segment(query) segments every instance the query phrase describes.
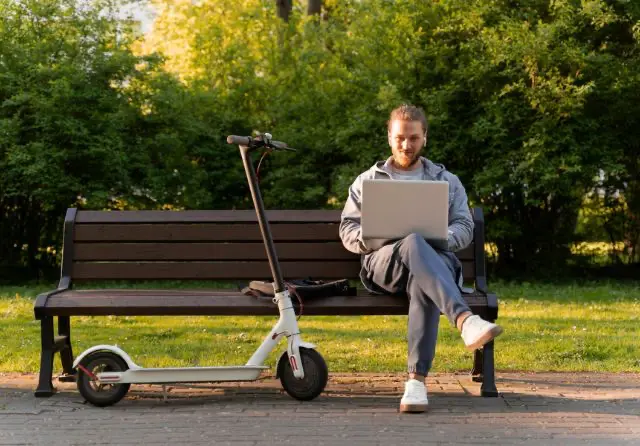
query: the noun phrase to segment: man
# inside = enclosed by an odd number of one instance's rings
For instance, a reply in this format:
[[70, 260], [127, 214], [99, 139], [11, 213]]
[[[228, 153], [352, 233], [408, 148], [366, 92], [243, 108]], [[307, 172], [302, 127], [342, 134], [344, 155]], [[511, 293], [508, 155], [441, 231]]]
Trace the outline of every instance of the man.
[[[427, 120], [422, 109], [409, 105], [402, 105], [391, 112], [388, 124], [388, 141], [393, 155], [385, 161], [380, 161], [356, 178], [350, 188], [340, 223], [340, 238], [349, 251], [362, 255], [361, 280], [371, 292], [393, 293], [406, 293], [409, 299], [408, 328], [408, 377], [400, 406], [400, 412], [423, 412], [429, 408], [425, 380], [431, 367], [435, 352], [439, 318], [441, 312], [457, 327], [468, 349], [476, 350], [502, 333], [502, 328], [473, 314], [461, 295], [461, 264], [453, 252], [463, 249], [471, 243], [473, 235], [473, 223], [465, 190], [457, 176], [449, 172], [440, 164], [436, 164], [420, 155], [427, 142]], [[413, 234], [399, 240], [363, 240], [361, 233], [361, 194], [363, 179], [444, 180], [449, 183], [449, 232], [447, 250], [435, 249], [419, 235]], [[427, 201], [418, 205], [430, 206]]]

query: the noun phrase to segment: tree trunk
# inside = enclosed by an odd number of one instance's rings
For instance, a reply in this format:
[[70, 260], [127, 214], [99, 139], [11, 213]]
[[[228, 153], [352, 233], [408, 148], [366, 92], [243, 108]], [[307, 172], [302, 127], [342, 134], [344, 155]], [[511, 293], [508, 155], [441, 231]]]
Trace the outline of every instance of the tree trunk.
[[322, 0], [308, 0], [307, 14], [309, 15], [313, 15], [317, 14], [318, 16], [321, 12], [322, 6]]
[[292, 0], [276, 0], [278, 18], [279, 17], [282, 19], [286, 22], [288, 21], [290, 13], [291, 13], [292, 9]]
[[40, 230], [42, 226], [42, 210], [35, 198], [31, 197], [27, 203], [29, 208], [28, 213], [29, 217], [26, 222], [27, 260], [27, 265], [32, 275], [37, 278], [39, 277], [40, 269], [40, 265], [37, 257], [40, 244]]

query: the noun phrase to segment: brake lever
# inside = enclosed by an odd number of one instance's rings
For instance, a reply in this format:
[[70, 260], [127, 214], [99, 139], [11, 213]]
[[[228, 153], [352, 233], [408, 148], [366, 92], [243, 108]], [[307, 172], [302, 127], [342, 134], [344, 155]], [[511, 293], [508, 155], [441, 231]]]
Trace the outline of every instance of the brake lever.
[[297, 150], [286, 145], [279, 145], [277, 141], [274, 141], [268, 146], [275, 149], [276, 150], [290, 151], [294, 152]]
[[248, 137], [249, 141], [247, 145], [254, 149], [266, 149], [272, 151], [274, 150], [279, 151], [296, 151], [296, 149], [290, 147], [285, 143], [280, 141], [276, 141], [272, 139], [272, 135], [269, 133], [265, 133], [259, 134], [254, 138]]
[[274, 141], [271, 134], [266, 132], [260, 135], [265, 147], [275, 150], [296, 151], [295, 149], [289, 147], [286, 143], [278, 141]]

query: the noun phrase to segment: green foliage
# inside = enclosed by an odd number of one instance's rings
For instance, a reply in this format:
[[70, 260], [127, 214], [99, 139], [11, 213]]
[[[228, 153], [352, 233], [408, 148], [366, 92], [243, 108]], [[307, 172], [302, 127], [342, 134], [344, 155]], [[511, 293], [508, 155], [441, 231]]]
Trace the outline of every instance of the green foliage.
[[61, 245], [61, 221], [67, 207], [120, 209], [124, 208], [211, 207], [214, 202], [221, 206], [234, 204], [242, 194], [227, 184], [217, 185], [215, 175], [206, 175], [209, 168], [219, 171], [218, 164], [232, 161], [222, 134], [233, 126], [234, 119], [227, 120], [217, 112], [221, 107], [217, 97], [210, 93], [185, 88], [179, 81], [159, 68], [163, 60], [155, 54], [140, 56], [133, 53], [134, 31], [126, 22], [116, 18], [117, 4], [109, 1], [84, 2], [74, 0], [2, 2], [0, 16], [0, 190], [1, 264], [26, 264], [34, 270], [55, 261], [47, 247]]
[[[624, 241], [630, 263], [640, 257], [640, 133], [636, 122], [640, 112], [640, 7], [637, 2], [600, 0], [527, 1], [445, 0], [441, 2], [326, 0], [323, 15], [306, 16], [303, 3], [297, 1], [287, 22], [277, 19], [274, 0], [150, 0], [158, 13], [151, 34], [139, 38], [129, 20], [116, 19], [114, 1], [56, 0], [11, 2], [2, 0], [0, 86], [0, 209], [5, 263], [35, 262], [39, 248], [60, 243], [60, 219], [66, 206], [97, 208], [248, 208], [250, 204], [237, 150], [224, 142], [225, 135], [267, 131], [300, 151], [266, 158], [260, 174], [266, 206], [274, 208], [341, 207], [348, 187], [358, 173], [389, 154], [385, 129], [389, 111], [403, 101], [418, 104], [426, 108], [431, 123], [427, 155], [460, 176], [474, 206], [485, 207], [488, 240], [497, 245], [499, 270], [557, 268], [566, 264], [571, 243], [603, 226], [610, 242]], [[576, 234], [581, 207], [587, 194], [604, 198], [590, 220], [583, 219]]]

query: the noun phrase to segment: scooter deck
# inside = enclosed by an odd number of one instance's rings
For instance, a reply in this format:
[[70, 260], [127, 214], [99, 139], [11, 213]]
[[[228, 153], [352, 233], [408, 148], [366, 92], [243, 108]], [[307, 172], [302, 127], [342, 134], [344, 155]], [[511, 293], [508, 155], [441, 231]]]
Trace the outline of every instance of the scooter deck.
[[199, 382], [242, 381], [251, 381], [257, 379], [260, 375], [262, 371], [270, 368], [267, 366], [222, 366], [220, 367], [165, 368], [134, 368], [121, 372], [105, 372], [97, 374], [99, 381], [105, 383], [150, 383]]

